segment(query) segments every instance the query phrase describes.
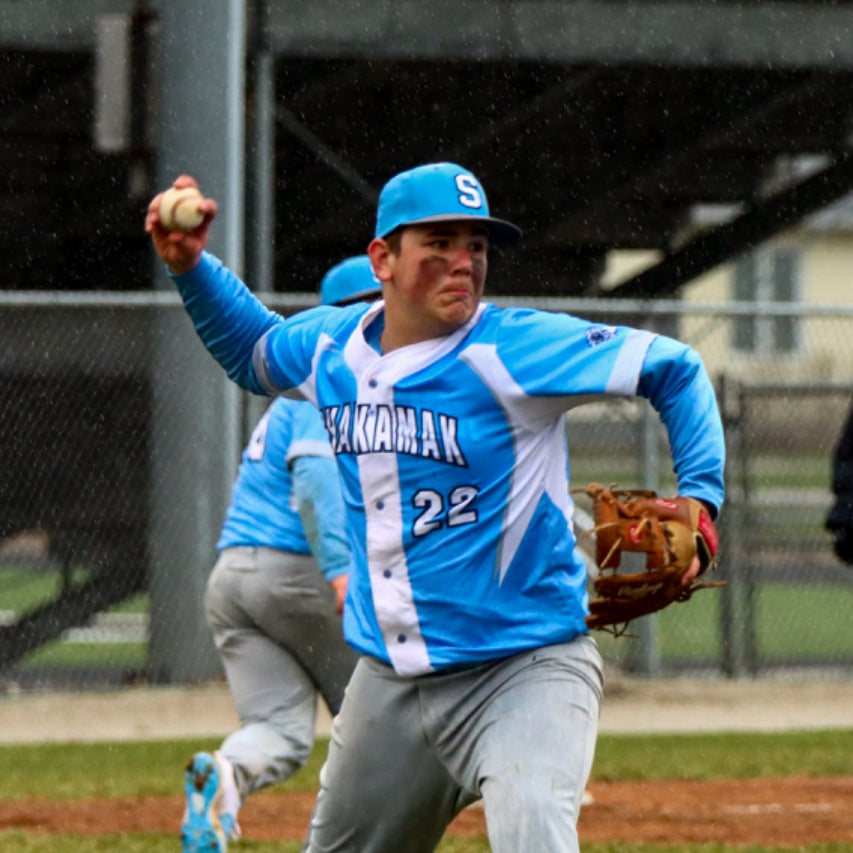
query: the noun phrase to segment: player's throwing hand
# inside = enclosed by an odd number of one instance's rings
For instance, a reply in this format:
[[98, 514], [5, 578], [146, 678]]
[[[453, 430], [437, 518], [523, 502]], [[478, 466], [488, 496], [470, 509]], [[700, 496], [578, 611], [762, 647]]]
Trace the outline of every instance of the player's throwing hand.
[[[177, 223], [163, 223], [161, 205], [164, 196], [169, 190], [156, 195], [149, 205], [145, 222], [145, 230], [151, 237], [157, 252], [173, 273], [178, 274], [186, 273], [195, 267], [207, 242], [209, 228], [218, 211], [218, 205], [214, 199], [202, 197], [194, 206], [202, 217], [200, 223], [195, 227], [188, 230], [178, 227], [166, 227]], [[198, 188], [198, 184], [192, 176], [182, 175], [174, 181], [172, 189]]]

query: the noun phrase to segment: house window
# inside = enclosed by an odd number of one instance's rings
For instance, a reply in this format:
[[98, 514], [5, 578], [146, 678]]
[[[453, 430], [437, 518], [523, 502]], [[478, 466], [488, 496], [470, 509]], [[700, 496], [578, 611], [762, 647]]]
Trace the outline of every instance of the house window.
[[791, 249], [757, 253], [741, 258], [735, 266], [734, 281], [734, 301], [756, 303], [756, 314], [735, 317], [733, 328], [734, 348], [739, 351], [753, 353], [793, 353], [799, 348], [799, 318], [792, 316], [762, 316], [761, 304], [790, 303], [797, 301], [799, 288], [799, 255]]

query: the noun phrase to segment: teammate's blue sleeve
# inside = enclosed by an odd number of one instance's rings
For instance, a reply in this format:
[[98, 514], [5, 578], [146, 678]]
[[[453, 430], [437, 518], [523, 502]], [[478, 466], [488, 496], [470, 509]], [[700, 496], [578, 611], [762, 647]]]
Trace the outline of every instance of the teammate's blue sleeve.
[[677, 477], [679, 494], [701, 499], [711, 504], [718, 512], [724, 497], [724, 475], [725, 451], [724, 432], [713, 386], [698, 354], [691, 348], [671, 338], [658, 335], [651, 344], [645, 356], [638, 386], [638, 393], [647, 399], [658, 412], [668, 432], [674, 469]]
[[252, 357], [256, 342], [271, 328], [284, 321], [283, 317], [269, 310], [258, 300], [238, 277], [211, 254], [203, 252], [199, 263], [190, 271], [181, 275], [171, 274], [197, 332], [207, 349], [226, 371], [231, 379], [250, 392], [261, 395], [267, 393], [257, 379], [252, 364]]
[[349, 550], [345, 532], [346, 527], [344, 506], [341, 491], [337, 464], [333, 458], [321, 456], [301, 456], [293, 461], [292, 470], [294, 495], [307, 540], [325, 578], [330, 581], [346, 572], [349, 566]]

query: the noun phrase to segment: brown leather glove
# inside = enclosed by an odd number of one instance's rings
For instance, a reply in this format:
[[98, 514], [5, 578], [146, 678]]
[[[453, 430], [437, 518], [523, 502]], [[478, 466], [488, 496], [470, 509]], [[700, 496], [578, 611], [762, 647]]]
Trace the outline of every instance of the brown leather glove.
[[[592, 500], [594, 527], [589, 533], [595, 537], [595, 558], [600, 571], [593, 583], [594, 593], [589, 602], [590, 613], [586, 620], [588, 628], [606, 630], [619, 636], [631, 620], [657, 611], [676, 601], [686, 601], [699, 589], [722, 586], [724, 582], [692, 581], [686, 584], [683, 578], [697, 556], [700, 563], [700, 575], [714, 567], [718, 543], [717, 530], [708, 511], [700, 501], [689, 497], [658, 497], [654, 491], [616, 490], [594, 483], [582, 489]], [[622, 552], [646, 553], [646, 571], [618, 573]]]

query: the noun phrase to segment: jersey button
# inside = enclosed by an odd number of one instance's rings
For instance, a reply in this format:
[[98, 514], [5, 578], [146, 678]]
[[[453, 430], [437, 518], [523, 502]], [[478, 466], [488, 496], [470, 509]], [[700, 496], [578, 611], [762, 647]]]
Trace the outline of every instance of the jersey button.
[[401, 642], [401, 644], [406, 642], [407, 638], [405, 634], [400, 634], [397, 639], [400, 644]]
[[376, 503], [376, 508], [379, 510], [383, 510], [385, 506], [384, 501], [380, 500], [379, 499]]
[[375, 378], [371, 378], [368, 383], [369, 387], [371, 388], [375, 388], [378, 386], [378, 382]]
[[393, 572], [389, 569], [385, 569], [383, 572], [383, 576], [386, 578], [391, 578]]

